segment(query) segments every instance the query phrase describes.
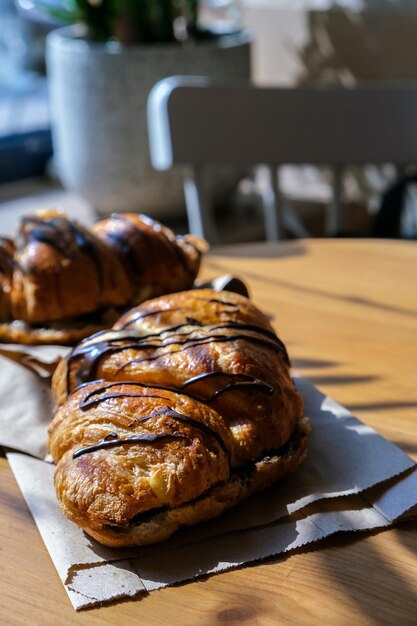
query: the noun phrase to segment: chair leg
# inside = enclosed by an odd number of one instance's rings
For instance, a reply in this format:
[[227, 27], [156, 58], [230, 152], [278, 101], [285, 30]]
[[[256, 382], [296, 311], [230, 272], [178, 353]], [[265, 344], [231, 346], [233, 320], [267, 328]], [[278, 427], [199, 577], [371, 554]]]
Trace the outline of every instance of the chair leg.
[[218, 244], [218, 232], [211, 213], [203, 176], [203, 172], [199, 167], [188, 168], [185, 172], [183, 184], [189, 229], [190, 233], [203, 237], [211, 244]]
[[283, 215], [283, 224], [286, 232], [290, 234], [296, 238], [306, 239], [311, 237], [311, 235], [305, 227], [296, 212], [290, 207], [286, 206]]
[[341, 202], [342, 180], [342, 169], [338, 166], [332, 167], [333, 175], [333, 196], [331, 201], [327, 207], [325, 225], [325, 229], [326, 235], [331, 236], [339, 234], [344, 229], [344, 219], [343, 210]]
[[283, 232], [281, 204], [281, 199], [277, 176], [277, 168], [274, 166], [267, 166], [268, 180], [268, 184], [261, 188], [260, 193], [264, 217], [266, 240], [269, 241], [277, 241], [283, 238]]
[[275, 166], [259, 166], [257, 172], [257, 189], [261, 200], [264, 213], [265, 229], [266, 239], [269, 241], [276, 241], [285, 238], [286, 233], [296, 238], [307, 238], [312, 237], [303, 224], [296, 212], [289, 206], [284, 195], [281, 191], [279, 183], [279, 169]]

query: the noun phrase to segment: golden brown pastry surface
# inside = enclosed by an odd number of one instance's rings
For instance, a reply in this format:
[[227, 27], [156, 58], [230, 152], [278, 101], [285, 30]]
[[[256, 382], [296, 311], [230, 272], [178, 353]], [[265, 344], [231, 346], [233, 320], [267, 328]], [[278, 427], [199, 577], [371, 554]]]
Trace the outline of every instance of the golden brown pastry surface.
[[53, 344], [73, 346], [87, 336], [109, 327], [117, 320], [120, 315], [120, 310], [109, 307], [100, 311], [71, 319], [46, 322], [43, 324], [32, 325], [26, 322], [19, 320], [15, 320], [11, 322], [0, 322], [0, 343], [12, 343], [30, 345], [49, 345]]
[[[56, 476], [58, 495], [64, 511], [69, 510], [73, 520], [82, 524], [87, 515], [91, 527], [99, 529], [107, 523], [124, 525], [141, 512], [164, 506], [176, 507], [195, 498], [215, 484], [229, 478], [229, 457], [232, 446], [230, 433], [220, 417], [208, 407], [184, 395], [127, 383], [112, 384], [102, 382], [84, 386], [72, 394], [67, 402], [57, 411], [50, 439], [50, 451], [55, 459], [60, 459]], [[100, 442], [110, 446], [72, 458], [74, 450]], [[148, 436], [156, 436], [155, 440], [147, 441]], [[128, 442], [119, 446], [120, 441]]]
[[[90, 229], [85, 228], [58, 211], [48, 210], [24, 217], [21, 221], [15, 242], [4, 238], [0, 240], [0, 341], [15, 341], [31, 343], [38, 337], [45, 344], [48, 340], [49, 334], [41, 330], [62, 330], [61, 334], [51, 333], [52, 340], [70, 343], [64, 336], [79, 339], [83, 316], [97, 313], [97, 329], [105, 327], [102, 322], [109, 308], [131, 306], [151, 297], [179, 289], [187, 289], [192, 285], [199, 270], [202, 242], [191, 236], [177, 237], [160, 223], [145, 216], [133, 214], [116, 214], [97, 223]], [[95, 325], [87, 322], [83, 337], [90, 334]]]
[[[295, 468], [305, 457], [308, 427], [303, 419], [303, 402], [292, 381], [286, 349], [274, 332], [267, 318], [246, 298], [233, 293], [202, 289], [168, 295], [144, 303], [121, 318], [111, 331], [101, 332], [83, 341], [59, 365], [54, 375], [53, 388], [60, 406], [50, 428], [50, 450], [57, 464], [56, 487], [65, 514], [106, 545], [126, 545], [147, 543], [164, 539], [178, 527], [213, 517], [255, 491], [263, 488]], [[144, 432], [158, 436], [153, 441], [134, 440]]]
[[[205, 402], [226, 416], [239, 448], [238, 458], [243, 462], [258, 455], [264, 448], [265, 439], [272, 436], [277, 448], [287, 441], [302, 411], [301, 404], [293, 404], [297, 398], [289, 371], [289, 362], [285, 347], [275, 334], [267, 318], [246, 298], [230, 292], [216, 292], [206, 289], [177, 293], [147, 302], [120, 319], [115, 325], [115, 330], [100, 332], [78, 345], [58, 367], [53, 382], [55, 394], [59, 402], [63, 401], [67, 393], [82, 383], [97, 379], [141, 382], [150, 385], [163, 385], [184, 391]], [[246, 406], [242, 413], [242, 400]], [[245, 394], [239, 393], [244, 388]]]
[[142, 302], [148, 298], [189, 288], [193, 285], [199, 269], [202, 251], [206, 250], [206, 244], [199, 238], [192, 235], [177, 236], [168, 228], [162, 224], [144, 215], [132, 214], [115, 214], [96, 223], [92, 229], [95, 235], [118, 255], [120, 259], [129, 284], [133, 290], [133, 296], [127, 302], [131, 305]]
[[5, 237], [0, 237], [0, 319], [10, 319], [11, 315], [11, 295], [13, 275], [14, 263], [15, 245], [12, 239]]

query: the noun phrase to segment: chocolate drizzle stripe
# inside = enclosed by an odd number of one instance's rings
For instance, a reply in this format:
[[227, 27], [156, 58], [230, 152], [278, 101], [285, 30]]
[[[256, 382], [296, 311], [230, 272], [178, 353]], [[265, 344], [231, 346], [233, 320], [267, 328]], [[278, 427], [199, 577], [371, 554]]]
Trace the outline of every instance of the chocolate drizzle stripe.
[[120, 233], [106, 232], [102, 234], [110, 247], [114, 248], [119, 255], [127, 262], [131, 272], [132, 276], [136, 276], [138, 268], [138, 262], [133, 250], [129, 243], [126, 240]]
[[89, 350], [89, 348], [95, 345], [94, 339], [100, 338], [102, 336], [111, 335], [106, 339], [105, 337], [104, 341], [109, 344], [117, 342], [128, 341], [139, 343], [150, 338], [159, 337], [167, 334], [174, 333], [182, 328], [189, 326], [193, 326], [192, 330], [176, 335], [186, 336], [191, 334], [195, 331], [194, 327], [206, 329], [211, 331], [216, 330], [239, 329], [245, 331], [252, 331], [264, 335], [277, 344], [282, 345], [281, 341], [276, 334], [262, 327], [254, 325], [235, 322], [230, 322], [222, 324], [208, 326], [203, 324], [194, 318], [187, 318], [186, 322], [165, 328], [156, 332], [148, 333], [144, 335], [134, 334], [128, 332], [124, 333], [123, 329], [98, 331], [98, 332], [82, 341], [72, 352], [70, 356], [76, 356]]
[[[126, 216], [122, 214], [115, 213], [111, 215], [111, 220], [117, 221], [127, 225], [128, 228], [142, 239], [146, 246], [149, 254], [144, 256], [148, 259], [148, 266], [150, 263], [152, 258], [152, 254], [153, 241], [146, 232], [146, 231], [141, 229], [137, 224], [132, 221]], [[124, 233], [119, 235], [123, 237]]]
[[219, 387], [209, 396], [205, 396], [193, 394], [192, 397], [201, 401], [208, 403], [212, 401], [224, 392], [234, 390], [243, 387], [247, 388], [252, 387], [258, 388], [263, 391], [269, 394], [273, 394], [274, 387], [268, 383], [262, 380], [247, 374], [239, 373], [235, 374], [218, 371], [213, 371], [197, 375], [189, 379], [177, 387], [183, 392], [189, 395], [192, 395], [187, 390], [188, 387], [200, 382], [209, 378], [217, 378], [222, 377], [227, 379], [227, 383], [223, 386]]
[[188, 262], [188, 258], [184, 250], [179, 244], [177, 239], [173, 233], [171, 238], [167, 234], [171, 232], [153, 219], [141, 214], [140, 219], [147, 225], [151, 227], [153, 231], [161, 235], [162, 240], [168, 247], [177, 259], [187, 275], [192, 275], [193, 273]]
[[[187, 275], [193, 275], [192, 267], [190, 268], [187, 255], [183, 249], [179, 244], [177, 238], [173, 234], [171, 238], [168, 234], [170, 232], [157, 222], [143, 215], [139, 215], [138, 217], [144, 225], [151, 228], [153, 232], [161, 236], [161, 242], [175, 257]], [[153, 247], [156, 243], [152, 237], [150, 237], [145, 228], [142, 230], [139, 225], [130, 220], [128, 217], [122, 214], [114, 214], [110, 217], [115, 220], [122, 221], [137, 233], [146, 243], [148, 247], [148, 252], [151, 252]], [[154, 256], [149, 253], [148, 258], [150, 259]], [[117, 236], [123, 239], [123, 233]], [[125, 237], [123, 241], [127, 241]], [[126, 244], [130, 247], [129, 243]]]
[[[91, 399], [92, 394], [88, 394], [79, 404], [79, 409], [85, 410], [97, 405], [105, 401], [117, 398], [128, 397], [133, 397], [154, 398], [166, 400], [164, 396], [153, 394], [132, 394], [122, 392], [118, 393], [109, 394]], [[103, 391], [101, 389], [96, 391]]]
[[[95, 386], [98, 384], [107, 382], [106, 379], [102, 378], [100, 379], [96, 379], [87, 381], [74, 388], [70, 391], [69, 390], [68, 396], [69, 396], [77, 392], [81, 389], [94, 385]], [[116, 382], [118, 383], [109, 383], [112, 384], [125, 384], [121, 381]], [[130, 381], [126, 384], [135, 384]], [[96, 389], [96, 392], [100, 392], [101, 388], [100, 389]]]
[[[233, 323], [215, 326], [207, 327], [208, 332], [235, 329], [243, 332], [229, 335], [219, 334], [204, 335], [200, 337], [190, 337], [198, 326], [192, 328], [189, 332], [177, 333], [177, 337], [188, 337], [183, 340], [174, 339], [170, 342], [171, 336], [182, 327], [190, 325], [186, 323], [142, 336], [135, 336], [130, 333], [125, 333], [118, 331], [113, 331], [114, 334], [106, 339], [103, 332], [103, 341], [96, 341], [101, 338], [100, 332], [95, 336], [96, 342], [81, 343], [68, 357], [67, 382], [67, 393], [71, 388], [71, 366], [75, 359], [80, 358], [80, 362], [75, 373], [75, 386], [78, 386], [87, 380], [96, 377], [98, 367], [102, 359], [108, 354], [113, 354], [130, 349], [140, 351], [152, 349], [159, 350], [174, 345], [181, 345], [180, 349], [167, 351], [151, 356], [133, 359], [119, 368], [118, 372], [122, 371], [128, 366], [134, 363], [149, 362], [186, 350], [214, 343], [219, 343], [239, 340], [244, 340], [259, 343], [275, 351], [281, 351], [285, 359], [289, 363], [288, 356], [284, 345], [274, 333], [261, 327], [248, 324]], [[161, 338], [161, 344], [149, 343], [143, 343], [152, 338]], [[134, 343], [122, 343], [130, 341]], [[246, 332], [255, 334], [244, 334]]]
[[[164, 309], [157, 309], [153, 311], [144, 312], [140, 311], [137, 312], [123, 324], [120, 328], [122, 330], [126, 329], [131, 325], [141, 320], [154, 315], [183, 311], [187, 311], [191, 308], [188, 305], [183, 307], [179, 307]], [[232, 307], [237, 310], [239, 309], [239, 305], [218, 299], [214, 298], [205, 298], [197, 296], [193, 296], [193, 299], [216, 303], [220, 303], [226, 306]], [[203, 324], [200, 322], [201, 326]]]
[[[134, 363], [138, 363], [155, 361], [161, 358], [187, 350], [199, 347], [213, 343], [223, 343], [231, 341], [244, 340], [262, 344], [275, 352], [279, 352], [279, 348], [274, 343], [252, 336], [235, 334], [237, 335], [225, 336], [226, 335], [213, 336], [196, 340], [191, 344], [189, 339], [181, 342], [168, 342], [159, 348], [167, 347], [171, 345], [183, 345], [179, 350], [172, 350], [153, 356], [134, 359], [131, 360], [119, 368], [117, 372], [123, 371], [126, 367]], [[146, 345], [142, 348], [145, 349]]]
[[[92, 391], [87, 394], [80, 404], [80, 408], [85, 408], [87, 403], [91, 402], [94, 403], [98, 403], [107, 399], [107, 397], [103, 396], [96, 399], [93, 398], [107, 392], [110, 389], [116, 386], [124, 387], [123, 386], [146, 388], [155, 388], [163, 390], [171, 390], [171, 388], [148, 384], [136, 381], [116, 381], [108, 382], [103, 379], [99, 380], [96, 380], [85, 383], [73, 391], [72, 393], [77, 392], [84, 387], [94, 384], [95, 385], [102, 382], [106, 383], [102, 387], [93, 389]], [[140, 396], [147, 397], [153, 397], [146, 394], [140, 394]], [[129, 395], [123, 393], [121, 395]]]
[[[217, 388], [208, 398], [202, 398], [200, 399], [206, 402], [210, 402], [226, 391], [244, 387], [244, 388], [255, 387], [269, 394], [273, 394], [274, 387], [262, 380], [247, 374], [235, 374], [217, 371], [207, 372], [193, 377], [186, 381], [178, 387], [184, 392], [188, 386], [198, 383], [209, 378], [221, 377], [225, 377], [230, 380], [222, 387]], [[237, 377], [241, 380], [236, 380]]]
[[224, 451], [228, 458], [230, 458], [230, 454], [223, 439], [219, 434], [206, 424], [191, 417], [178, 412], [168, 407], [162, 407], [151, 414], [134, 420], [129, 425], [142, 423], [156, 417], [165, 416], [170, 417], [182, 423], [195, 427], [216, 440], [219, 445]]
[[0, 272], [6, 275], [11, 276], [13, 269], [15, 265], [14, 256], [14, 247], [13, 242], [9, 239], [4, 237], [0, 237]]
[[89, 256], [93, 263], [96, 271], [100, 288], [102, 288], [103, 278], [101, 260], [98, 254], [98, 244], [93, 235], [63, 217], [57, 216], [46, 219], [39, 218], [32, 216], [25, 216], [22, 221], [21, 241], [19, 247], [20, 251], [29, 242], [34, 241], [45, 243], [53, 248], [66, 258], [71, 259], [75, 256], [78, 250], [82, 250]]
[[192, 271], [190, 267], [188, 262], [188, 258], [182, 247], [178, 243], [176, 239], [170, 239], [167, 234], [164, 228], [161, 228], [159, 231], [164, 239], [164, 240], [168, 245], [187, 275], [192, 275]]
[[186, 439], [182, 435], [166, 433], [143, 433], [143, 434], [125, 438], [122, 439], [116, 438], [109, 440], [104, 439], [95, 444], [78, 449], [73, 453], [72, 458], [75, 459], [82, 455], [104, 449], [118, 447], [125, 445], [133, 445], [139, 443], [152, 443], [159, 440], [182, 439]]
[[102, 290], [104, 281], [102, 264], [98, 254], [97, 246], [98, 244], [90, 233], [84, 232], [73, 223], [62, 220], [65, 224], [68, 223], [69, 228], [73, 234], [77, 246], [86, 252], [92, 261], [95, 267], [98, 279], [100, 290]]
[[23, 218], [22, 225], [24, 228], [24, 238], [22, 242], [24, 246], [26, 243], [34, 240], [40, 242], [48, 244], [59, 252], [64, 256], [67, 256], [68, 252], [68, 243], [64, 237], [59, 237], [59, 231], [57, 225], [52, 220], [43, 220], [39, 218], [27, 216]]
[[[92, 339], [97, 339], [103, 336], [104, 340], [103, 343], [109, 344], [126, 341], [135, 342], [131, 345], [135, 346], [142, 341], [151, 338], [158, 338], [168, 333], [173, 333], [184, 327], [191, 326], [201, 327], [203, 325], [196, 320], [191, 323], [189, 321], [151, 333], [143, 335], [137, 334], [132, 334], [128, 332], [124, 333], [122, 329], [110, 330], [102, 330], [85, 339], [75, 348], [73, 350], [70, 356], [75, 355], [82, 354], [88, 351], [90, 347], [91, 347], [97, 344]], [[185, 336], [191, 334], [195, 330], [193, 329], [186, 333], [177, 333], [177, 335]], [[106, 335], [111, 335], [106, 339]]]
[[225, 328], [240, 329], [244, 330], [253, 331], [266, 336], [277, 343], [283, 345], [281, 341], [275, 333], [271, 331], [260, 326], [245, 323], [235, 322], [230, 321], [225, 324], [223, 324], [209, 327], [213, 330]]
[[186, 310], [186, 308], [181, 308], [177, 308], [163, 309], [158, 309], [144, 313], [141, 311], [137, 312], [121, 326], [120, 325], [120, 330], [124, 330], [134, 323], [151, 316], [161, 314], [175, 312], [183, 310]]
[[[224, 392], [243, 387], [245, 388], [254, 387], [258, 388], [268, 394], [272, 394], [274, 390], [273, 386], [260, 379], [244, 374], [231, 374], [215, 371], [198, 375], [189, 379], [181, 384], [173, 386], [165, 386], [157, 384], [144, 383], [135, 381], [117, 381], [109, 382], [98, 389], [96, 388], [87, 394], [79, 404], [80, 409], [86, 409], [112, 398], [119, 397], [152, 397], [166, 399], [162, 396], [147, 394], [132, 394], [121, 392], [107, 394], [106, 392], [115, 386], [125, 386], [158, 389], [165, 391], [179, 393], [183, 393], [189, 397], [202, 402], [209, 403]], [[192, 385], [208, 378], [221, 377], [226, 378], [228, 382], [221, 387], [219, 387], [210, 395], [192, 393], [186, 389]], [[81, 388], [92, 384], [90, 381], [79, 386], [77, 390]], [[94, 381], [95, 383], [106, 382], [103, 380], [99, 381]]]
[[[129, 269], [132, 280], [137, 284], [141, 283], [140, 277], [150, 264], [150, 259], [154, 257], [152, 247], [153, 243], [150, 239], [149, 236], [123, 215], [116, 214], [112, 214], [107, 222], [114, 225], [112, 230], [103, 230], [100, 235], [112, 249], [113, 248], [120, 258], [126, 262]], [[138, 236], [140, 241], [138, 247]]]

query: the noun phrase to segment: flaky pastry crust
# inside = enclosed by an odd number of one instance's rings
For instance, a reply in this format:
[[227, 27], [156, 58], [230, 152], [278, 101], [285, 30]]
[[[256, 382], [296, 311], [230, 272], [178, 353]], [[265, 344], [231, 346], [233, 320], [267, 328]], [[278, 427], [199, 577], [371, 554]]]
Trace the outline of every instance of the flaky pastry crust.
[[[296, 468], [306, 455], [308, 426], [303, 416], [303, 402], [290, 376], [290, 364], [285, 347], [275, 334], [267, 318], [247, 298], [230, 292], [201, 289], [161, 297], [144, 303], [118, 320], [111, 331], [105, 331], [83, 341], [59, 365], [53, 377], [53, 388], [60, 407], [50, 427], [50, 450], [57, 465], [56, 488], [64, 513], [100, 541], [108, 545], [139, 545], [165, 539], [180, 526], [211, 518]], [[157, 438], [148, 441], [148, 433]]]

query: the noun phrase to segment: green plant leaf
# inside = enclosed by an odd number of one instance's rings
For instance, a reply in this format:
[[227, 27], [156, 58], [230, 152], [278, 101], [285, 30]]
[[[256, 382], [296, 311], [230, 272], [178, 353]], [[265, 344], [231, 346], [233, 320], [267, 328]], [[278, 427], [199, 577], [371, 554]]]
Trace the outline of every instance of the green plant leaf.
[[198, 33], [198, 16], [199, 0], [62, 0], [62, 6], [52, 6], [43, 0], [37, 0], [36, 5], [50, 15], [66, 23], [80, 22], [85, 24], [89, 38], [93, 40], [104, 41], [111, 39], [116, 39], [125, 44], [134, 43], [141, 43], [168, 42], [175, 41], [174, 22], [179, 15], [186, 19], [188, 33], [194, 35]]

